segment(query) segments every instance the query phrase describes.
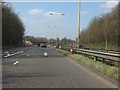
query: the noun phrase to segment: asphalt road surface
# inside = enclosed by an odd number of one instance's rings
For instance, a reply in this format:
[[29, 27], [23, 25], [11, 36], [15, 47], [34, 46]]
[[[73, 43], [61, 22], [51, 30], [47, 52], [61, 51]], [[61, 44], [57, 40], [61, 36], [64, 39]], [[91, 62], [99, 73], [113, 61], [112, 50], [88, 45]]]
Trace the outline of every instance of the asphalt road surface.
[[[2, 59], [3, 70], [3, 74], [2, 79], [3, 88], [117, 88], [117, 85], [105, 79], [91, 71], [87, 69], [81, 65], [66, 57], [52, 48], [31, 47], [30, 47], [27, 47], [19, 49], [21, 52], [21, 50], [25, 51], [22, 53], [11, 57], [5, 58]], [[48, 53], [48, 57], [44, 57], [42, 53], [46, 52]], [[17, 63], [15, 62], [18, 61]]]

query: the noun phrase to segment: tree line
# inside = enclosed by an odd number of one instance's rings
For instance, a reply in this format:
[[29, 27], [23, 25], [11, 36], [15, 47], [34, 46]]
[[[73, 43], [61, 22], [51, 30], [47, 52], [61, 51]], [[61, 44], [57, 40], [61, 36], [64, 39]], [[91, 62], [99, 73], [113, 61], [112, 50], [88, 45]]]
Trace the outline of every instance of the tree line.
[[120, 41], [119, 36], [120, 38], [120, 32], [119, 34], [120, 29], [118, 23], [119, 25], [118, 21], [120, 21], [120, 18], [118, 18], [120, 14], [119, 15], [120, 11], [120, 4], [119, 2], [118, 6], [117, 6], [114, 8], [109, 12], [100, 16], [94, 17], [90, 22], [87, 28], [84, 28], [81, 33], [81, 43], [86, 47], [96, 48], [100, 48], [105, 49], [107, 44], [107, 49], [113, 49], [117, 50], [118, 48], [118, 42]]
[[44, 37], [38, 37], [30, 36], [26, 35], [28, 36], [24, 36], [24, 40], [26, 41], [30, 41], [33, 45], [37, 45], [41, 42], [48, 42], [46, 43], [51, 44], [53, 41], [56, 45], [56, 43], [57, 42], [57, 45], [63, 46], [74, 45], [75, 45], [75, 40], [69, 39], [65, 37], [61, 39], [57, 38], [57, 40], [56, 42], [56, 40], [56, 39], [51, 38], [49, 39], [48, 39]]
[[2, 3], [2, 46], [4, 47], [8, 46], [6, 47], [18, 47], [22, 45], [23, 43], [23, 39], [25, 28], [23, 23], [19, 17], [18, 15], [19, 13], [20, 12], [16, 13], [15, 13], [11, 6], [7, 3], [3, 2]]
[[60, 40], [59, 40], [58, 44], [62, 46], [66, 46], [73, 45], [74, 46], [76, 42], [74, 41], [76, 40], [69, 39], [65, 37], [63, 38]]

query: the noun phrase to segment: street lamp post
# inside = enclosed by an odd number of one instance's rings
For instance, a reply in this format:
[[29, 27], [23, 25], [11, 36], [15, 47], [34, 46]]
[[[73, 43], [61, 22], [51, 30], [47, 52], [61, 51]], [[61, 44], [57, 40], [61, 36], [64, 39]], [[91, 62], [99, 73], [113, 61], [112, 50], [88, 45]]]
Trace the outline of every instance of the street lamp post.
[[108, 33], [107, 29], [108, 29], [107, 25], [108, 21], [107, 20], [107, 16], [105, 20], [105, 26], [106, 28], [105, 32], [106, 30], [105, 34], [106, 32], [105, 43], [105, 48], [107, 52], [108, 46], [107, 48], [108, 44], [108, 41], [107, 36], [108, 38], [107, 31]]
[[79, 48], [80, 42], [80, 0], [78, 2], [78, 35], [77, 42]]
[[[57, 45], [57, 27], [53, 27], [56, 29], [56, 47]], [[49, 15], [54, 15], [54, 13], [50, 12]], [[59, 13], [59, 15], [66, 15], [63, 13]]]
[[[55, 35], [56, 41], [55, 39], [56, 46], [58, 44], [57, 39], [57, 27], [56, 26], [52, 28], [55, 29]], [[50, 27], [52, 26], [47, 26]]]
[[[108, 46], [108, 41], [107, 36], [108, 38], [108, 32], [107, 34], [108, 30], [108, 26], [107, 28], [108, 24], [107, 26], [108, 21], [106, 16], [105, 21], [105, 33], [104, 31], [105, 35], [105, 49], [107, 52]], [[103, 16], [100, 16], [101, 19]]]
[[83, 32], [81, 32], [81, 45], [83, 45]]
[[57, 42], [57, 27], [53, 27], [55, 28], [55, 32], [56, 36], [55, 34], [56, 40], [56, 47], [58, 43]]

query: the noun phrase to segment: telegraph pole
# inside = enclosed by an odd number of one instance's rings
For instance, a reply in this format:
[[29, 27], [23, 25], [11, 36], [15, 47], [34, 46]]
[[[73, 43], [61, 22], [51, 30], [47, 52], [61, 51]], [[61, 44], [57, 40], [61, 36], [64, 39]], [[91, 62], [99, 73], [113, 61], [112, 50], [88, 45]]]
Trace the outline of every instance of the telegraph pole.
[[105, 23], [106, 27], [106, 35], [105, 39], [106, 37], [105, 42], [105, 49], [107, 53], [108, 46], [107, 48], [108, 44], [108, 38], [107, 40], [108, 35], [107, 34], [108, 34], [108, 30], [107, 29], [108, 29], [107, 25], [108, 21], [106, 16]]
[[80, 0], [78, 2], [78, 33], [77, 42], [79, 48], [80, 42]]

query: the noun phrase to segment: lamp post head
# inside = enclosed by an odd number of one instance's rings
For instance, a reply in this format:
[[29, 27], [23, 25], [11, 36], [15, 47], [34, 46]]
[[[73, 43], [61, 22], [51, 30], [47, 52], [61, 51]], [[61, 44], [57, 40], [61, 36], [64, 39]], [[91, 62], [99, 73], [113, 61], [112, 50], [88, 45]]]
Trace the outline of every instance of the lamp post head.
[[51, 13], [50, 11], [49, 15], [53, 15], [52, 11]]
[[61, 13], [61, 15], [66, 15], [63, 13]]
[[[56, 12], [49, 12], [49, 15], [54, 15], [55, 13]], [[63, 13], [57, 13], [59, 15], [66, 15]]]

